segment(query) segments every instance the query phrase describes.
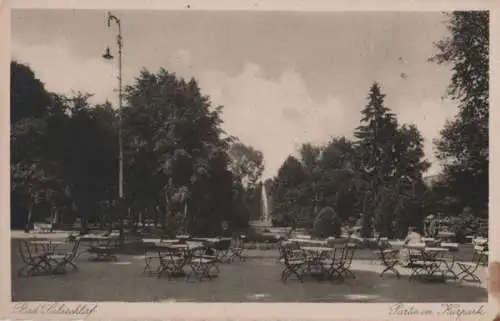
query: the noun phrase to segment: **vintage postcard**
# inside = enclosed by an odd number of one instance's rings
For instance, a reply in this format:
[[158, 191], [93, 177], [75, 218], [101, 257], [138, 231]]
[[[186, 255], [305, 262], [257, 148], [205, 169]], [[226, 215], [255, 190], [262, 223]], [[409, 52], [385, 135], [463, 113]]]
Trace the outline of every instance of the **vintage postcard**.
[[495, 192], [489, 138], [495, 122], [490, 113], [490, 100], [494, 99], [494, 44], [495, 9], [492, 2], [448, 3], [409, 2], [271, 1], [173, 1], [165, 2], [114, 1], [9, 1], [2, 4], [2, 31], [6, 38], [2, 51], [2, 102], [11, 108], [2, 110], [3, 175], [2, 290], [6, 297], [0, 316], [6, 320], [196, 319], [267, 320], [396, 319], [493, 320], [497, 311], [488, 265], [494, 258]]

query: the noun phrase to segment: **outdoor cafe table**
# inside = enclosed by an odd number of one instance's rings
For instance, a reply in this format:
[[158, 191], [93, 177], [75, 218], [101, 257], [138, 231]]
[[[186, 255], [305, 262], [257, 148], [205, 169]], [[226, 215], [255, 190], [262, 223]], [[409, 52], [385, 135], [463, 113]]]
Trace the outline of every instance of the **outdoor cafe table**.
[[300, 238], [294, 238], [292, 239], [288, 239], [288, 242], [294, 243], [298, 243], [302, 248], [302, 245], [307, 246], [325, 246], [326, 248], [327, 242], [326, 240], [302, 239]]
[[61, 240], [33, 240], [29, 242], [35, 246], [35, 251], [37, 251], [39, 245], [41, 247], [44, 252], [53, 252], [58, 246], [67, 243]]
[[[160, 274], [164, 271], [168, 269], [173, 267], [174, 269], [173, 274], [180, 276], [184, 276], [185, 274], [183, 270], [184, 266], [187, 264], [192, 251], [199, 248], [203, 247], [203, 244], [199, 242], [188, 242], [180, 244], [174, 244], [166, 242], [158, 242], [154, 244], [158, 249], [158, 255], [160, 259], [161, 264], [159, 268]], [[173, 252], [178, 252], [183, 259], [179, 261], [175, 260], [176, 255], [172, 255]], [[165, 252], [171, 252], [168, 254], [162, 253], [162, 249]]]
[[170, 244], [174, 244], [179, 242], [179, 240], [177, 239], [161, 239], [159, 238], [155, 239], [151, 238], [145, 238], [141, 240], [143, 243], [154, 244], [159, 243]]
[[322, 265], [321, 261], [323, 254], [329, 252], [334, 249], [329, 247], [307, 246], [302, 246], [301, 249], [306, 252], [307, 258], [307, 267], [310, 274], [315, 277], [320, 277], [320, 278], [324, 277], [325, 273], [325, 269]]
[[414, 274], [417, 274], [417, 272], [421, 272], [418, 275], [426, 277], [433, 277], [437, 271], [441, 271], [440, 267], [444, 264], [446, 268], [445, 273], [452, 273], [452, 267], [447, 264], [444, 259], [439, 257], [439, 254], [448, 253], [450, 249], [439, 247], [421, 247], [419, 249], [421, 253], [421, 257], [416, 259], [418, 261], [424, 261], [424, 267], [419, 267], [417, 266], [414, 270]]
[[168, 250], [179, 250], [188, 251], [196, 249], [203, 247], [203, 243], [197, 242], [188, 242], [180, 244], [173, 244], [169, 242], [156, 242], [155, 245], [156, 247]]
[[310, 259], [311, 264], [315, 264], [318, 263], [324, 253], [326, 253], [331, 251], [334, 249], [327, 247], [307, 246], [302, 246], [301, 249], [305, 251], [308, 256], [310, 255], [309, 259]]
[[207, 243], [214, 244], [222, 240], [222, 238], [216, 237], [211, 237], [213, 238], [208, 237], [206, 238], [193, 238], [194, 241], [198, 241]]

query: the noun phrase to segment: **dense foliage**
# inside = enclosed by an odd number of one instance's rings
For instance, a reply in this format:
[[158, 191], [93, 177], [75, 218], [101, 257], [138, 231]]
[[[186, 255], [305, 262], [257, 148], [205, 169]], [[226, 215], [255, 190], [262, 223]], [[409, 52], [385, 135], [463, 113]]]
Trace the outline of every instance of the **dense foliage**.
[[[370, 235], [373, 229], [372, 222], [376, 224], [375, 229], [385, 235], [404, 234], [408, 226], [421, 220], [426, 210], [422, 200], [427, 189], [423, 181], [423, 174], [429, 167], [428, 162], [424, 160], [423, 139], [415, 125], [398, 125], [396, 117], [384, 104], [384, 96], [378, 84], [373, 84], [369, 92], [367, 105], [361, 112], [362, 116], [359, 127], [355, 130], [355, 140], [351, 141], [343, 137], [333, 139], [326, 146], [314, 146], [305, 143], [300, 150], [300, 160], [290, 157], [284, 162], [273, 183], [273, 214], [277, 222], [287, 225], [317, 229], [318, 213], [317, 209], [327, 206], [335, 209], [336, 214], [343, 221], [352, 220], [360, 215], [364, 214], [362, 235]], [[295, 224], [291, 221], [298, 221], [302, 224]]]
[[334, 237], [339, 237], [341, 234], [342, 221], [341, 220], [336, 213], [333, 208], [329, 207], [324, 207], [318, 214], [314, 221], [312, 232], [312, 236], [321, 238]]
[[[162, 226], [165, 233], [172, 234], [180, 231], [218, 233], [226, 223], [232, 228], [246, 226], [251, 210], [260, 210], [247, 195], [254, 194], [263, 169], [263, 158], [260, 152], [240, 142], [234, 143], [233, 138], [225, 134], [220, 127], [222, 107], [213, 108], [207, 97], [203, 95], [194, 79], [186, 81], [162, 69], [155, 73], [144, 70], [124, 92], [125, 104], [123, 111], [125, 209], [119, 212], [117, 206], [118, 114], [111, 104], [93, 105], [89, 102], [90, 95], [80, 93], [67, 97], [47, 92], [28, 66], [12, 62], [12, 132], [11, 139], [12, 197], [13, 203], [12, 226], [28, 226], [37, 221], [57, 217], [60, 224], [71, 224], [77, 219], [81, 220], [82, 232], [86, 231], [90, 222], [110, 227], [123, 218], [132, 223], [152, 222], [156, 226]], [[246, 209], [246, 216], [241, 214], [241, 209]], [[25, 97], [36, 97], [32, 101]]]
[[448, 29], [451, 35], [436, 44], [438, 51], [432, 60], [441, 64], [450, 64], [453, 73], [448, 93], [452, 100], [458, 104], [458, 112], [453, 120], [449, 121], [441, 132], [441, 138], [436, 141], [437, 155], [444, 163], [444, 178], [446, 182], [443, 191], [443, 196], [455, 197], [461, 207], [469, 207], [479, 215], [486, 216], [488, 203], [489, 151], [489, 11], [468, 11], [466, 12], [455, 12], [449, 15]]

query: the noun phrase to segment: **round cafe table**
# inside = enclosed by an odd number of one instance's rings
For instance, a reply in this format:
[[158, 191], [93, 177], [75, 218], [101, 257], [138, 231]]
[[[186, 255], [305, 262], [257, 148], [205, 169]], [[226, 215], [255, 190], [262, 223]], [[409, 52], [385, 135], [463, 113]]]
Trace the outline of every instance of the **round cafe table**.
[[38, 252], [40, 246], [40, 250], [44, 252], [54, 252], [55, 249], [59, 246], [66, 243], [66, 242], [59, 240], [34, 240], [30, 242], [30, 243], [34, 245], [35, 251]]

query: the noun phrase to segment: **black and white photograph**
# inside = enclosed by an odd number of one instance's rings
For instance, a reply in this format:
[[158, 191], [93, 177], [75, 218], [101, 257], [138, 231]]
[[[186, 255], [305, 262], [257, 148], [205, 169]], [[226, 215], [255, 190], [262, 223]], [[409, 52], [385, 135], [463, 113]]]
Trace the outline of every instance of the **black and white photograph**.
[[484, 303], [488, 302], [489, 160], [489, 119], [490, 11], [375, 11], [199, 10], [187, 4], [183, 10], [19, 9], [11, 10], [10, 113], [10, 273], [12, 302], [50, 302], [363, 303], [424, 303], [447, 302]]

